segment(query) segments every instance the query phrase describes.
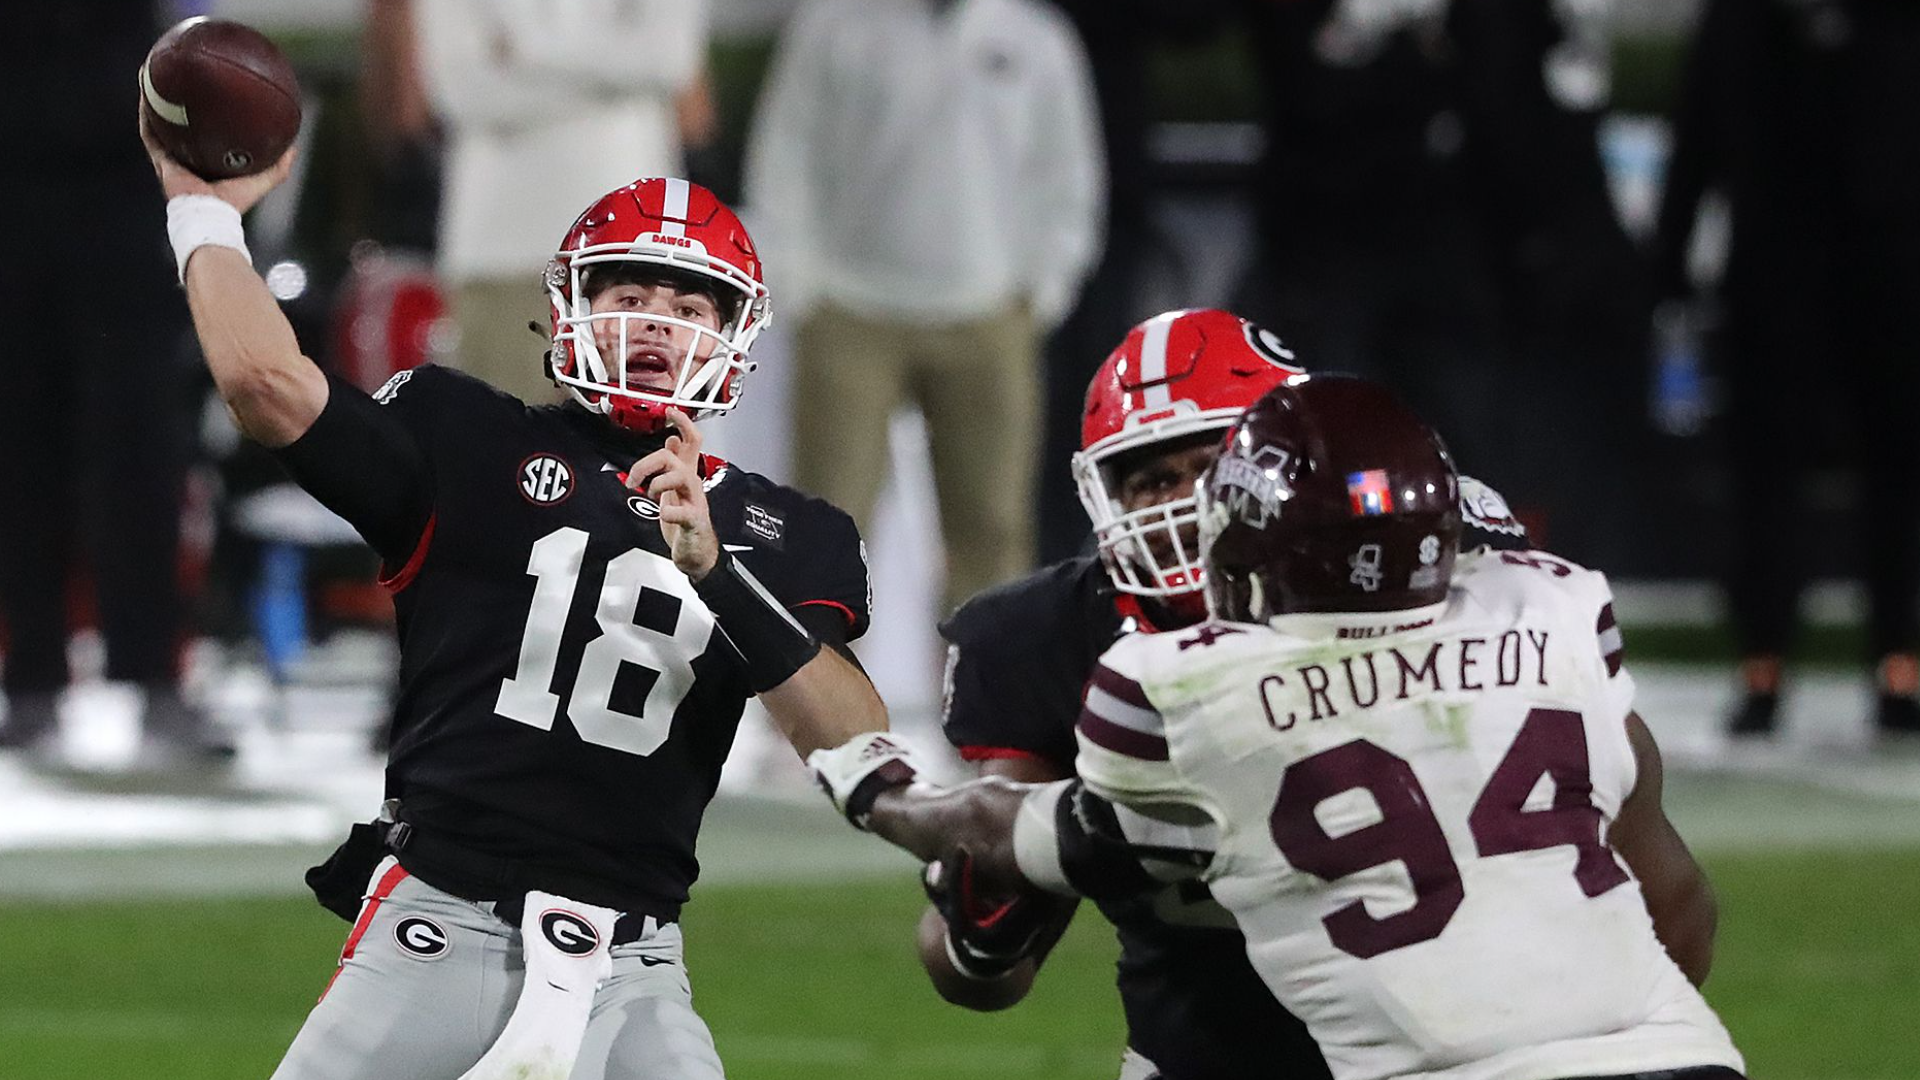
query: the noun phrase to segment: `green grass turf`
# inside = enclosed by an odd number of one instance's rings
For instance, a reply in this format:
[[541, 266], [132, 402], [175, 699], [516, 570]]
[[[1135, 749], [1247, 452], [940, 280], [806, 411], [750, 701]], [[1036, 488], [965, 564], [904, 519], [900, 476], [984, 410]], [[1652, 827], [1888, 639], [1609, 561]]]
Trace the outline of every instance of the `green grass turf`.
[[[1112, 935], [1096, 918], [1080, 918], [1027, 1003], [1006, 1013], [982, 1016], [944, 1006], [925, 985], [908, 945], [920, 899], [910, 878], [823, 886], [703, 888], [688, 914], [689, 961], [698, 1000], [735, 1080], [846, 1080], [852, 1078], [1050, 1077], [1112, 1080], [1121, 1029], [1111, 983]], [[266, 1077], [327, 977], [345, 925], [299, 899], [86, 903], [17, 902], [0, 905], [0, 1076], [8, 1080], [132, 1077], [148, 1080]], [[1708, 860], [1723, 902], [1719, 962], [1708, 992], [1747, 1055], [1755, 1080], [1910, 1080], [1920, 1076], [1920, 934], [1920, 850], [1743, 853]]]

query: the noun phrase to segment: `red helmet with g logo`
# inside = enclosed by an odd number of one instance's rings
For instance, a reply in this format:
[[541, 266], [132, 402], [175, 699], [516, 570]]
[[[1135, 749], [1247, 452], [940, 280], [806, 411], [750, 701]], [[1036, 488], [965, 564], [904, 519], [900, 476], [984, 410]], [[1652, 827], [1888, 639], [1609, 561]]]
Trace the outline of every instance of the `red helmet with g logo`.
[[[696, 419], [730, 410], [737, 404], [745, 374], [752, 369], [747, 352], [772, 315], [760, 259], [744, 226], [729, 208], [704, 187], [678, 178], [645, 178], [611, 192], [586, 209], [570, 228], [544, 276], [551, 306], [552, 336], [551, 375], [582, 404], [632, 430], [657, 429], [668, 406], [680, 407]], [[622, 267], [705, 288], [718, 300], [722, 322], [718, 330], [671, 315], [593, 311], [583, 283], [597, 273]], [[643, 322], [692, 332], [691, 344], [669, 391], [635, 388], [629, 382], [627, 341]], [[595, 324], [614, 324], [619, 334], [619, 355], [604, 355], [595, 340]]]
[[1071, 463], [1082, 503], [1093, 524], [1101, 556], [1117, 588], [1129, 594], [1165, 598], [1197, 593], [1201, 585], [1199, 554], [1195, 540], [1195, 501], [1189, 496], [1129, 511], [1120, 504], [1114, 464], [1135, 458], [1135, 452], [1226, 429], [1262, 394], [1304, 370], [1276, 335], [1229, 312], [1213, 309], [1168, 311], [1134, 327], [1100, 367], [1088, 389], [1083, 417], [1082, 448]]

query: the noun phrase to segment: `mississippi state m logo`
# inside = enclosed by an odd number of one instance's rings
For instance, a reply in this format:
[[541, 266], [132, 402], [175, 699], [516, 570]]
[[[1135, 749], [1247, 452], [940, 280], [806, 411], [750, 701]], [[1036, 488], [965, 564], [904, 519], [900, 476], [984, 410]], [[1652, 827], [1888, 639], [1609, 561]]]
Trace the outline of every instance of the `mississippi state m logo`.
[[536, 505], [548, 506], [560, 503], [572, 494], [574, 487], [574, 474], [571, 468], [562, 458], [549, 454], [536, 454], [523, 461], [518, 468], [517, 482], [520, 492], [527, 501]]

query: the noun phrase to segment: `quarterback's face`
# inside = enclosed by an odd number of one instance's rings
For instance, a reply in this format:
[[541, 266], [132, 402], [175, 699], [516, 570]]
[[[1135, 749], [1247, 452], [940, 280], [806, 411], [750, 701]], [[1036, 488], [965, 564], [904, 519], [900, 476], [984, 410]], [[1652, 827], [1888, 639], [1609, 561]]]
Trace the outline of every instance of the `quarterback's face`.
[[592, 314], [629, 313], [640, 317], [624, 319], [597, 319], [592, 322], [595, 345], [612, 375], [624, 353], [627, 389], [670, 394], [689, 358], [696, 362], [709, 358], [718, 339], [697, 333], [686, 326], [643, 316], [667, 316], [716, 331], [720, 325], [717, 305], [710, 294], [664, 282], [616, 283], [593, 295], [589, 301]]

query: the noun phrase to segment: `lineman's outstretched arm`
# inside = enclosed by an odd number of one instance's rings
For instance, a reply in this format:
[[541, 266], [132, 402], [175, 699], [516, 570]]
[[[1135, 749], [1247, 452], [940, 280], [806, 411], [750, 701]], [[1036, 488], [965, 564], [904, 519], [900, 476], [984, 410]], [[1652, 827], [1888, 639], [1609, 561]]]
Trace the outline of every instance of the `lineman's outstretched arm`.
[[[325, 376], [300, 350], [292, 328], [246, 256], [236, 248], [209, 244], [190, 251], [182, 277], [197, 334], [218, 390], [244, 434], [270, 448], [284, 447], [304, 434], [324, 408], [330, 390]], [[170, 230], [178, 248], [191, 227], [175, 229], [189, 217], [196, 216], [238, 236], [238, 214], [245, 212], [288, 176], [295, 156], [291, 148], [270, 170], [250, 176], [209, 184], [168, 157], [148, 132], [143, 112], [140, 132], [169, 203]], [[215, 198], [235, 212], [228, 222], [223, 208], [211, 202], [198, 204], [195, 215], [182, 213], [192, 204], [173, 205], [181, 195]]]
[[1210, 864], [1220, 830], [1210, 811], [1162, 797], [1143, 799], [1138, 806], [1115, 801], [1080, 779], [1033, 785], [989, 775], [951, 789], [920, 782], [905, 750], [883, 733], [874, 732], [809, 756], [808, 762], [828, 796], [856, 827], [875, 833], [927, 862], [944, 860], [959, 849], [971, 856], [977, 889], [984, 896], [1037, 890], [1099, 899], [1129, 897], [1201, 875]]
[[1664, 812], [1662, 804], [1663, 764], [1655, 739], [1636, 712], [1627, 716], [1629, 739], [1638, 762], [1638, 779], [1610, 830], [1608, 839], [1639, 881], [1658, 938], [1679, 967], [1696, 986], [1704, 983], [1710, 970], [1718, 907], [1705, 874]]
[[[1007, 1008], [1024, 999], [1051, 948], [1070, 921], [1078, 900], [1062, 898], [1048, 911], [993, 911], [994, 926], [1011, 917], [1033, 917], [1057, 920], [1057, 927], [1049, 927], [1049, 934], [1030, 954], [1022, 956], [1002, 973], [987, 979], [958, 960], [957, 952], [967, 946], [966, 938], [983, 936], [979, 930], [969, 926], [967, 897], [961, 898], [958, 934], [941, 907], [954, 908], [953, 902], [931, 904], [922, 914], [917, 930], [916, 951], [935, 989], [945, 1001], [978, 1011], [993, 1011]], [[1018, 783], [1044, 783], [1067, 778], [1065, 772], [1042, 758], [995, 758], [982, 764], [983, 775], [996, 776]], [[1035, 901], [1017, 894], [995, 899], [997, 903], [1035, 907]]]

